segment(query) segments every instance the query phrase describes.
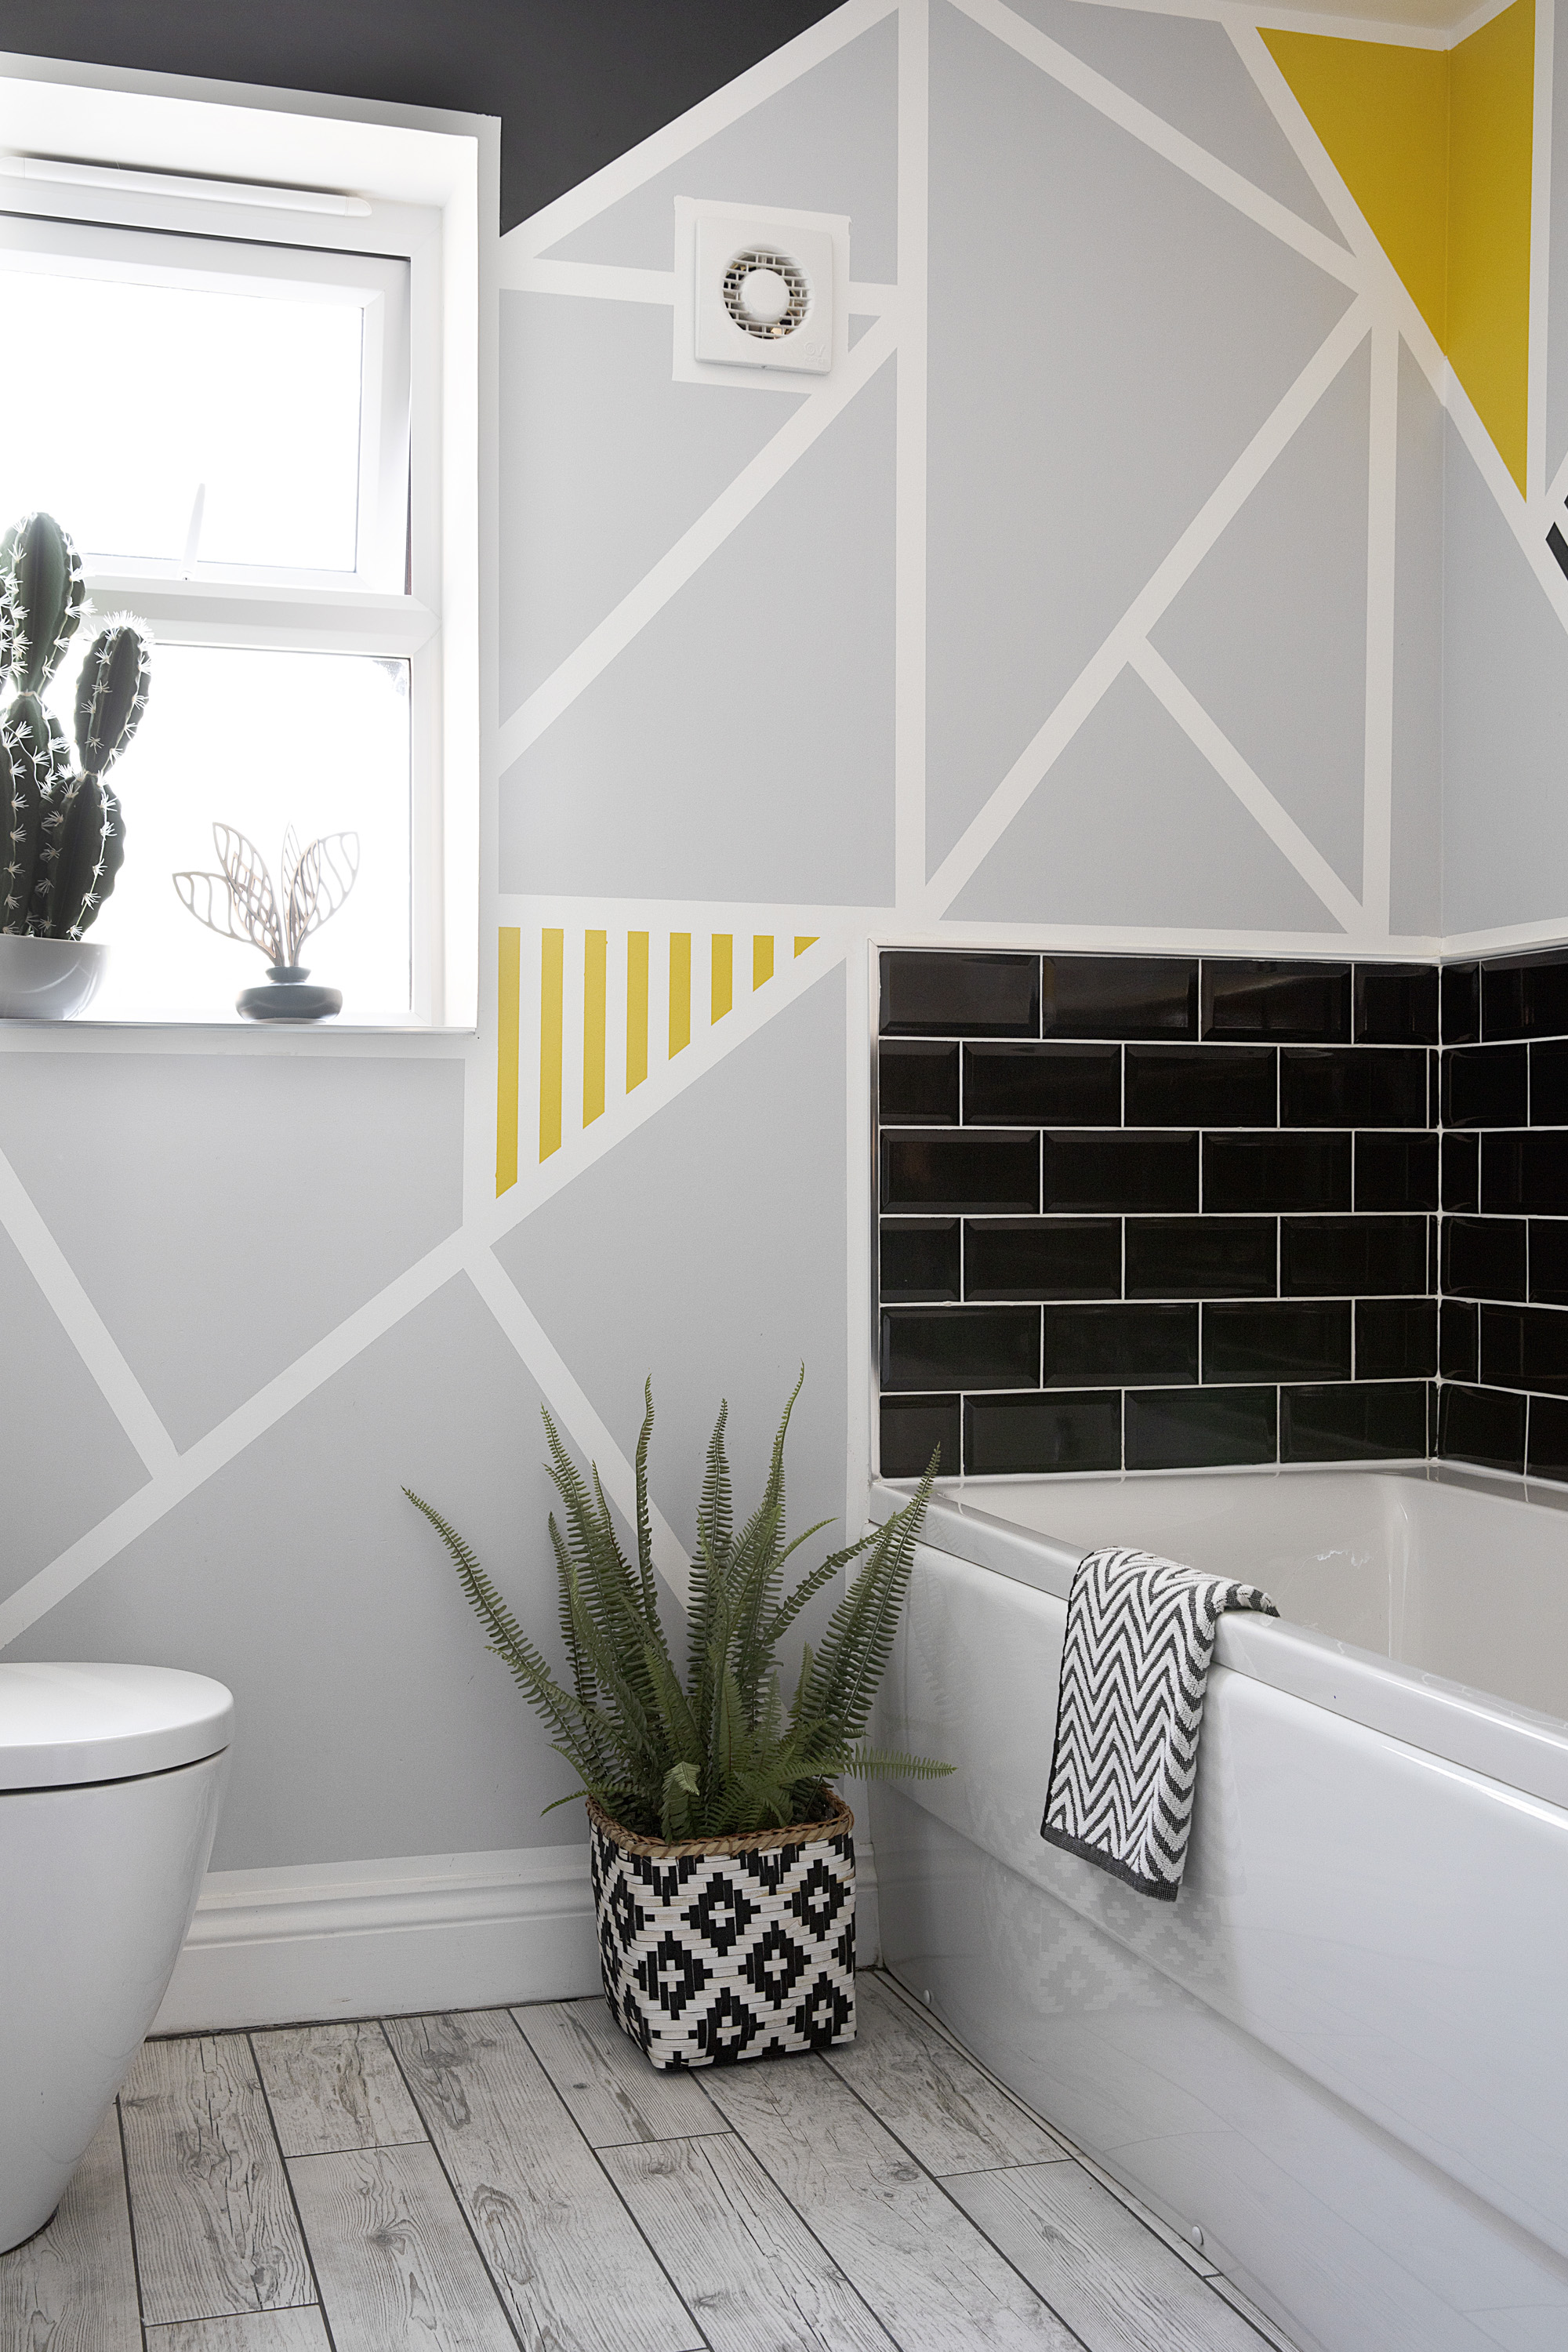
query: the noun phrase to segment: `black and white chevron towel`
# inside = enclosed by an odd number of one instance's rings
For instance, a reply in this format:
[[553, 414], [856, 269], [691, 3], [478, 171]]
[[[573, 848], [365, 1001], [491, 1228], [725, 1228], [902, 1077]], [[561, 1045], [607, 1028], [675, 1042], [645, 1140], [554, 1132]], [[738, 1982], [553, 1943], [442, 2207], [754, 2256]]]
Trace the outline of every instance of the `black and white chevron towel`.
[[1054, 1748], [1041, 1836], [1157, 1899], [1174, 1902], [1181, 1884], [1191, 1819], [1203, 1708], [1219, 1616], [1228, 1609], [1279, 1613], [1268, 1595], [1257, 1587], [1215, 1577], [1138, 1550], [1109, 1547], [1088, 1554], [1075, 1573], [1068, 1601]]

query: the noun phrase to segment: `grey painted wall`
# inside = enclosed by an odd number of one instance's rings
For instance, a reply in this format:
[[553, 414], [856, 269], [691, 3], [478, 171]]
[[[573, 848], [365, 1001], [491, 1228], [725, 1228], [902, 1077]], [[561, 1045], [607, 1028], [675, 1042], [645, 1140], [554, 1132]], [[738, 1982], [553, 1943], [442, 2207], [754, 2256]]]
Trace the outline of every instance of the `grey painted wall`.
[[[931, 0], [929, 434], [925, 476], [899, 468], [900, 361], [889, 359], [716, 552], [487, 791], [484, 936], [515, 923], [536, 971], [541, 923], [694, 929], [736, 935], [736, 1034], [750, 997], [747, 932], [778, 936], [777, 1012], [716, 1059], [698, 1035], [653, 1116], [616, 1090], [599, 1127], [573, 1129], [536, 1197], [534, 1102], [523, 1101], [524, 1171], [495, 1260], [614, 1437], [629, 1451], [649, 1370], [659, 1397], [655, 1499], [683, 1534], [716, 1402], [727, 1394], [739, 1480], [750, 1483], [797, 1364], [809, 1370], [790, 1459], [795, 1520], [841, 1517], [866, 1309], [852, 1199], [865, 1134], [848, 1117], [867, 1042], [842, 959], [873, 939], [960, 937], [971, 924], [1342, 940], [1331, 914], [1141, 678], [1121, 669], [942, 909], [894, 908], [899, 593], [919, 594], [917, 515], [925, 505], [927, 833], [913, 865], [936, 868], [1348, 307], [1328, 215], [1215, 26], [1067, 0], [1024, 0], [1024, 17], [1293, 213], [1324, 244], [1299, 251], [947, 5]], [[531, 1621], [552, 1623], [536, 1377], [461, 1271], [378, 1309], [389, 1285], [492, 1210], [495, 1004], [489, 963], [479, 1039], [359, 1051], [351, 1039], [205, 1041], [192, 1053], [146, 1039], [1, 1040], [0, 1149], [177, 1449], [238, 1430], [213, 1473], [158, 1511], [24, 1633], [15, 1653], [160, 1658], [220, 1675], [240, 1697], [241, 1741], [217, 1861], [233, 1868], [575, 1840], [571, 1813], [538, 1818], [563, 1774], [471, 1622], [434, 1539], [398, 1491], [416, 1484], [465, 1529]], [[1449, 929], [1568, 913], [1559, 755], [1568, 720], [1568, 652], [1562, 620], [1409, 362], [1399, 384], [1393, 934]], [[801, 394], [673, 383], [668, 309], [585, 289], [500, 299], [493, 715], [508, 720], [797, 410]], [[1347, 885], [1359, 883], [1366, 649], [1367, 373], [1364, 346], [1345, 365], [1151, 630], [1162, 653]], [[555, 261], [668, 268], [676, 194], [849, 213], [856, 279], [898, 276], [900, 27], [890, 15], [556, 244]], [[0, 1235], [0, 1465], [7, 1496], [0, 1601], [148, 1489], [150, 1475], [17, 1250]], [[387, 1323], [289, 1410], [237, 1424], [258, 1391], [367, 1307]], [[821, 977], [791, 994], [789, 933], [821, 931]]]

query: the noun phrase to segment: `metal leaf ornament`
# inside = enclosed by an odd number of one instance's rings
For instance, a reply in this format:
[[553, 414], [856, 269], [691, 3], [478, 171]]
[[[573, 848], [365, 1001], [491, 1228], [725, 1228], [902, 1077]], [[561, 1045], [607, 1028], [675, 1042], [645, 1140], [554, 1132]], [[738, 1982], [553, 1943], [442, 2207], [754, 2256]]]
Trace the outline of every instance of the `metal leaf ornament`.
[[266, 861], [255, 845], [236, 828], [215, 823], [213, 833], [221, 872], [181, 871], [172, 877], [176, 892], [188, 911], [217, 936], [253, 945], [263, 952], [274, 974], [297, 971], [303, 941], [340, 910], [356, 880], [360, 856], [359, 835], [351, 832], [318, 837], [301, 850], [291, 824], [284, 834], [279, 889], [275, 892]]

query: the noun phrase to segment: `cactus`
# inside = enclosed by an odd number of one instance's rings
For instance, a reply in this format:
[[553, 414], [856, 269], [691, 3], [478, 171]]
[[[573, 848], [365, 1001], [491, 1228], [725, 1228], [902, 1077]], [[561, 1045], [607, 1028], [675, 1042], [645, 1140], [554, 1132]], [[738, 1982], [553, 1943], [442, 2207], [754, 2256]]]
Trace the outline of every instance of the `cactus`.
[[133, 738], [147, 704], [150, 641], [142, 623], [121, 614], [104, 623], [88, 647], [75, 697], [76, 766], [63, 726], [40, 699], [87, 612], [82, 566], [68, 535], [46, 513], [24, 517], [0, 539], [0, 685], [8, 671], [16, 693], [0, 719], [0, 932], [79, 940], [92, 922], [124, 860], [124, 824], [121, 803], [103, 778]]
[[57, 669], [82, 616], [85, 602], [85, 583], [80, 561], [73, 543], [53, 518], [42, 512], [25, 516], [0, 539], [0, 568], [14, 583], [8, 662], [19, 693], [40, 693]]

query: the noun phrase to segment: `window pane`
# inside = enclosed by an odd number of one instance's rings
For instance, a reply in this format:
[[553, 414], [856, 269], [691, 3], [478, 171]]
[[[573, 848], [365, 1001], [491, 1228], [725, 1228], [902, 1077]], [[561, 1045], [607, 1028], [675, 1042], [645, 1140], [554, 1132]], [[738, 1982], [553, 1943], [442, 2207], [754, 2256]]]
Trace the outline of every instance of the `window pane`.
[[0, 452], [0, 526], [34, 507], [54, 512], [86, 553], [178, 562], [184, 553], [197, 485], [206, 486], [198, 560], [208, 564], [353, 572], [355, 563], [363, 312], [343, 293], [310, 299], [139, 282], [121, 277], [11, 270], [0, 252], [0, 283], [12, 323], [26, 319], [28, 350], [68, 355], [60, 364], [7, 366]]
[[232, 1019], [238, 991], [266, 980], [266, 958], [257, 950], [216, 938], [182, 906], [170, 877], [175, 870], [217, 871], [211, 827], [216, 820], [245, 833], [263, 854], [278, 890], [284, 829], [291, 823], [301, 845], [324, 833], [358, 832], [359, 875], [344, 908], [306, 942], [301, 960], [318, 982], [342, 990], [344, 1022], [407, 1019], [410, 1009], [410, 786], [408, 664], [397, 660], [293, 652], [235, 650], [163, 646], [155, 650], [149, 709], [135, 742], [110, 774], [126, 809], [126, 862], [90, 936], [111, 946], [108, 973], [88, 1017]]

